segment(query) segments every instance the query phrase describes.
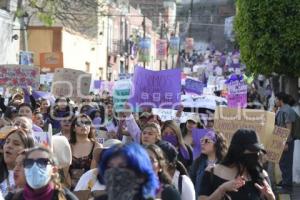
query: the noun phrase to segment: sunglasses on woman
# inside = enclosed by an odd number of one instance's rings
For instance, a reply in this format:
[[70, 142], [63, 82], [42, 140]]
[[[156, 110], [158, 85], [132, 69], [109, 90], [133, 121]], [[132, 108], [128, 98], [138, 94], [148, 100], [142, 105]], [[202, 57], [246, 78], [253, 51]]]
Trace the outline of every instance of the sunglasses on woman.
[[48, 165], [52, 163], [48, 158], [44, 158], [32, 159], [26, 158], [28, 159], [24, 159], [23, 164], [24, 168], [31, 168], [34, 164], [35, 163], [36, 163], [38, 167], [42, 168], [46, 168], [47, 166]]
[[205, 144], [212, 143], [214, 142], [210, 139], [207, 138], [203, 139], [200, 140], [201, 144]]
[[90, 121], [76, 121], [76, 125], [79, 126], [85, 126], [83, 125], [88, 126], [89, 126], [93, 123]]

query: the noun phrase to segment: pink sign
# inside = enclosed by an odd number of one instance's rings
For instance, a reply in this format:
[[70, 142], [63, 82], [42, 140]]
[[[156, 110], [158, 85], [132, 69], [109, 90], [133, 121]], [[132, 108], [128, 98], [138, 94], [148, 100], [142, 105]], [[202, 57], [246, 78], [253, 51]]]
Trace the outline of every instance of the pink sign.
[[31, 86], [33, 89], [38, 90], [40, 82], [39, 80], [40, 78], [40, 71], [38, 67], [23, 65], [0, 65], [0, 85], [4, 85], [10, 87], [24, 87]]
[[227, 96], [228, 103], [228, 107], [231, 108], [246, 108], [247, 106], [247, 85], [242, 81], [237, 81], [239, 80], [231, 82], [227, 85], [228, 89], [228, 98]]

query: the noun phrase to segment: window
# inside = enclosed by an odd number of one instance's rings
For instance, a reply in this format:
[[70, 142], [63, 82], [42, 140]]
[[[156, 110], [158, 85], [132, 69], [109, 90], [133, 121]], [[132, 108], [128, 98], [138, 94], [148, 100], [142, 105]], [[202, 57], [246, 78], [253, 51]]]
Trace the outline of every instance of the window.
[[9, 1], [9, 0], [0, 0], [0, 9], [6, 10], [10, 10], [8, 9]]

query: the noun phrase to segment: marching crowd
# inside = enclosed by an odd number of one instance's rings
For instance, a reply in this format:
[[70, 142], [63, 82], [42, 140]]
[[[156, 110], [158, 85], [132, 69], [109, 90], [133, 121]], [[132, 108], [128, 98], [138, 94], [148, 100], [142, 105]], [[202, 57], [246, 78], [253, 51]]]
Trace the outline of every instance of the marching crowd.
[[[24, 103], [24, 95], [19, 93], [12, 96], [8, 104], [4, 104], [3, 97], [1, 103], [1, 108], [4, 113], [1, 119], [1, 155], [0, 186], [1, 196], [6, 199], [89, 199], [129, 200], [134, 199], [190, 200], [197, 199], [203, 200], [208, 199], [260, 199], [275, 200], [267, 173], [263, 167], [263, 159], [265, 150], [254, 131], [242, 128], [235, 133], [229, 145], [222, 133], [210, 129], [205, 136], [201, 138], [201, 154], [198, 158], [193, 155], [193, 145], [192, 128], [202, 128], [203, 121], [196, 115], [192, 115], [182, 124], [175, 120], [161, 121], [159, 116], [151, 114], [151, 109], [138, 114], [129, 112], [117, 113], [113, 111], [113, 100], [109, 97], [104, 99], [86, 98], [77, 104], [64, 97], [57, 98], [53, 105], [46, 99], [35, 99], [31, 97], [31, 103]], [[35, 132], [47, 131], [52, 126], [52, 147], [47, 148], [38, 144], [34, 137]]]
[[[75, 102], [65, 97], [57, 97], [54, 102], [46, 98], [35, 99], [30, 90], [13, 94], [7, 102], [3, 95], [0, 99], [0, 107], [2, 114], [0, 121], [0, 139], [1, 143], [0, 164], [0, 199], [13, 200], [23, 199], [28, 200], [74, 200], [101, 199], [116, 200], [158, 199], [165, 200], [219, 200], [223, 199], [240, 200], [275, 200], [267, 170], [266, 157], [266, 150], [260, 141], [256, 132], [249, 129], [240, 129], [233, 133], [232, 140], [228, 141], [221, 132], [214, 131], [214, 122], [212, 118], [200, 119], [199, 114], [188, 115], [185, 121], [179, 120], [183, 113], [183, 108], [178, 109], [175, 119], [163, 121], [149, 109], [145, 109], [141, 112], [133, 113], [127, 109], [121, 112], [115, 112], [113, 99], [108, 92], [104, 92], [100, 95], [92, 95], [79, 99]], [[259, 79], [248, 92], [248, 109], [268, 109], [275, 107], [272, 111], [276, 112], [276, 125], [290, 129], [292, 133], [288, 141], [280, 163], [283, 177], [281, 186], [289, 187], [293, 184], [292, 180], [294, 141], [299, 138], [299, 114], [292, 107], [294, 102], [288, 95], [281, 93], [275, 95], [270, 92], [269, 84], [264, 84], [263, 79]], [[203, 57], [199, 56], [194, 52], [192, 62], [192, 72], [197, 72], [198, 79], [204, 82], [212, 75], [223, 75], [227, 71], [241, 75], [238, 53], [227, 56], [217, 52]], [[195, 128], [207, 129], [205, 135], [196, 142], [192, 133]], [[36, 133], [49, 133], [49, 143], [41, 144], [36, 137]], [[197, 142], [201, 144], [200, 155], [196, 154], [193, 150]]]

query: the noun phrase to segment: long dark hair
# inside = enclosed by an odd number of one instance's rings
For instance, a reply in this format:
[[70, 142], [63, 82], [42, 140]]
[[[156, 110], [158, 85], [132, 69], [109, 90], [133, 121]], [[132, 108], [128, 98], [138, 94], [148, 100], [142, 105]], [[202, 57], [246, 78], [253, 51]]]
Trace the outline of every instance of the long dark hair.
[[167, 165], [166, 160], [164, 156], [164, 154], [160, 147], [154, 144], [149, 144], [151, 145], [147, 145], [146, 148], [147, 150], [152, 152], [155, 156], [161, 169], [158, 173], [159, 181], [163, 184], [172, 184], [172, 180], [167, 170]]
[[[34, 140], [31, 134], [27, 134], [23, 129], [14, 129], [8, 133], [5, 138], [5, 140], [11, 135], [15, 133], [19, 136], [24, 146], [24, 149], [31, 148], [32, 148], [36, 145], [34, 145]], [[4, 181], [7, 177], [8, 179], [8, 171], [7, 166], [4, 160], [4, 154], [1, 154], [0, 159], [0, 182]]]
[[[226, 155], [221, 163], [223, 165], [228, 167], [232, 167], [233, 166], [237, 167], [238, 171], [236, 176], [242, 175], [243, 174], [245, 170], [247, 170], [251, 177], [252, 181], [259, 183], [262, 183], [263, 177], [263, 168], [261, 158], [259, 155], [258, 158], [256, 165], [251, 167], [251, 169], [246, 167], [245, 162], [245, 155], [244, 153], [246, 149], [242, 143], [244, 141], [238, 141], [238, 137], [234, 136], [245, 134], [244, 135], [251, 133], [249, 134], [256, 134], [255, 131], [248, 129], [240, 129], [234, 134], [229, 147]], [[259, 154], [260, 152], [261, 151], [257, 152]]]
[[90, 131], [88, 135], [88, 138], [92, 141], [94, 142], [95, 140], [94, 128], [92, 126], [92, 122], [89, 116], [84, 114], [80, 114], [79, 116], [74, 117], [74, 118], [71, 125], [70, 139], [70, 143], [73, 144], [75, 144], [77, 142], [76, 131], [76, 127], [75, 127], [78, 122], [76, 121], [79, 119], [85, 118], [86, 119], [90, 121], [91, 122], [91, 126]]

